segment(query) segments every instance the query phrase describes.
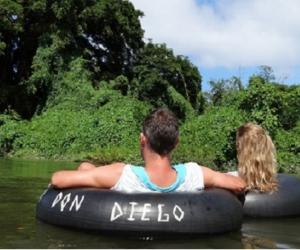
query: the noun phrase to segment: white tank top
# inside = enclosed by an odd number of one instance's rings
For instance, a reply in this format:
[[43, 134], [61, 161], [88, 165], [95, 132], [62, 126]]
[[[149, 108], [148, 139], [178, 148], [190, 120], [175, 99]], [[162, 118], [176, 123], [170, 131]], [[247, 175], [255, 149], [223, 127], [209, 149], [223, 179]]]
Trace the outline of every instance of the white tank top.
[[[123, 170], [122, 174], [115, 186], [110, 189], [113, 190], [129, 192], [157, 192], [159, 191], [154, 191], [148, 188], [141, 180], [132, 170], [131, 167], [133, 165], [126, 165]], [[181, 191], [195, 191], [204, 189], [204, 181], [202, 169], [197, 163], [190, 162], [183, 165], [186, 167], [186, 175], [184, 180], [178, 187], [174, 192]]]

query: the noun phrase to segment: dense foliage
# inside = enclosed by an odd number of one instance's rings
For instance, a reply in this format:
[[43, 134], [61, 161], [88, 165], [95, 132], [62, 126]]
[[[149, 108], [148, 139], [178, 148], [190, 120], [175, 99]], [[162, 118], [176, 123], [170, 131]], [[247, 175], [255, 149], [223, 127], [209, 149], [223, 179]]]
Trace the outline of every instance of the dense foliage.
[[4, 155], [50, 159], [89, 160], [103, 164], [116, 161], [121, 161], [142, 164], [139, 149], [139, 136], [142, 120], [149, 111], [156, 107], [167, 107], [175, 112], [180, 119], [181, 125], [181, 142], [174, 153], [173, 162], [195, 161], [219, 170], [228, 170], [236, 167], [235, 132], [240, 125], [246, 122], [253, 122], [262, 125], [272, 137], [278, 150], [279, 171], [294, 173], [300, 170], [300, 85], [288, 86], [277, 83], [271, 67], [265, 65], [245, 83], [235, 76], [229, 79], [210, 80], [211, 90], [208, 94], [201, 92], [201, 74], [187, 57], [175, 55], [166, 44], [155, 44], [150, 40], [145, 43], [139, 19], [144, 15], [140, 10], [135, 10], [130, 2], [123, 0], [86, 0], [67, 1], [49, 0], [23, 1], [0, 0], [0, 155]]

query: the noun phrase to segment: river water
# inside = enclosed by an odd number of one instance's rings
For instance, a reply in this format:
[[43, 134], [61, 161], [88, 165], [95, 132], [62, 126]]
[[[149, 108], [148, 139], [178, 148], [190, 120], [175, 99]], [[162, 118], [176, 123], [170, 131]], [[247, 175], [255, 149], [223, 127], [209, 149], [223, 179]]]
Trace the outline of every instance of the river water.
[[236, 232], [200, 237], [192, 239], [172, 239], [146, 241], [123, 239], [115, 237], [107, 237], [103, 235], [98, 235], [61, 228], [46, 224], [39, 221], [35, 218], [35, 207], [40, 195], [44, 191], [48, 184], [52, 173], [62, 169], [76, 169], [78, 163], [66, 162], [48, 161], [0, 158], [0, 242], [0, 248], [57, 248], [79, 248], [81, 249], [96, 248], [100, 249], [105, 248], [144, 248], [148, 249], [153, 248], [173, 248], [171, 249], [186, 248], [190, 249], [197, 248], [229, 248], [233, 249], [242, 248], [300, 248], [300, 217], [296, 218], [268, 219], [244, 219], [242, 230]]

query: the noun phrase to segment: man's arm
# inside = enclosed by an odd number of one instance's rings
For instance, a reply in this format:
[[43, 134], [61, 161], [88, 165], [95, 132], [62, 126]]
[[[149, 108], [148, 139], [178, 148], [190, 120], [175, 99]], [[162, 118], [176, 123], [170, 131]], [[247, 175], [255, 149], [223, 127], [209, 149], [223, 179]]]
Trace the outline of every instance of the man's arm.
[[228, 189], [235, 193], [236, 194], [243, 194], [246, 190], [247, 187], [245, 182], [242, 178], [234, 176], [224, 173], [217, 172], [210, 169], [206, 167], [202, 167], [203, 174], [204, 178], [204, 186], [207, 187], [216, 187]]
[[78, 168], [78, 170], [89, 170], [95, 168], [96, 168], [96, 166], [88, 162], [82, 162]]
[[108, 165], [104, 166], [90, 169], [84, 171], [72, 170], [61, 171], [55, 172], [52, 176], [51, 180], [51, 184], [55, 187], [59, 188], [82, 187], [89, 187], [106, 188], [108, 189], [112, 187], [116, 184], [119, 179], [126, 164], [124, 163], [115, 163]]

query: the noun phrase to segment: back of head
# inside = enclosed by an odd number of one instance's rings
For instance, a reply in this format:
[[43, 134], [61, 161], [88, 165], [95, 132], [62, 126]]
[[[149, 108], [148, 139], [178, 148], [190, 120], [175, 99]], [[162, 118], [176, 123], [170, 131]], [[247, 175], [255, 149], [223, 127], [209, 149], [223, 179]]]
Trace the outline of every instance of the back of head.
[[143, 123], [143, 133], [146, 137], [149, 144], [152, 150], [156, 153], [160, 155], [166, 155], [172, 151], [175, 147], [179, 137], [179, 123], [177, 118], [174, 113], [168, 110], [163, 108], [159, 108], [151, 112], [145, 119]]
[[243, 178], [247, 184], [250, 190], [254, 190], [260, 192], [269, 192], [271, 193], [278, 189], [278, 183], [276, 177], [276, 150], [271, 138], [261, 126], [252, 123], [248, 123], [239, 127], [236, 136], [237, 157], [238, 161], [239, 169], [239, 176]]

